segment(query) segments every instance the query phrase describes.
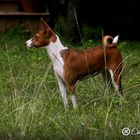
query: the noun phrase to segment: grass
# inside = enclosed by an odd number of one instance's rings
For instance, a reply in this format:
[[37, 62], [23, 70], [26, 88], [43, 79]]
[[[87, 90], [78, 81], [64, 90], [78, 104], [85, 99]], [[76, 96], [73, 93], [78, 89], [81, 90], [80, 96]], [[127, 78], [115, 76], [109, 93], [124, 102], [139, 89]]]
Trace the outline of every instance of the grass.
[[[25, 32], [22, 27], [12, 29], [0, 36], [0, 109], [0, 139], [5, 140], [11, 139], [18, 140], [44, 140], [42, 139], [51, 140], [60, 140], [64, 139], [77, 140], [88, 140], [99, 139], [103, 140], [110, 139], [119, 140], [128, 139], [132, 140], [139, 139], [140, 135], [123, 136], [121, 132], [124, 127], [128, 127], [131, 129], [136, 128], [140, 129], [140, 76], [139, 72], [140, 68], [140, 58], [139, 54], [140, 48], [140, 42], [120, 41], [118, 46], [122, 53], [124, 60], [123, 82], [125, 99], [121, 101], [119, 96], [114, 96], [114, 92], [104, 85], [101, 76], [99, 75], [93, 78], [88, 79], [79, 83], [76, 91], [78, 98], [79, 107], [76, 111], [73, 108], [69, 97], [69, 106], [68, 111], [64, 109], [61, 97], [59, 91], [56, 79], [53, 72], [52, 65], [45, 49], [29, 49], [24, 46], [25, 41], [30, 38], [30, 35]], [[93, 39], [84, 41], [84, 47], [96, 46], [99, 42]]]

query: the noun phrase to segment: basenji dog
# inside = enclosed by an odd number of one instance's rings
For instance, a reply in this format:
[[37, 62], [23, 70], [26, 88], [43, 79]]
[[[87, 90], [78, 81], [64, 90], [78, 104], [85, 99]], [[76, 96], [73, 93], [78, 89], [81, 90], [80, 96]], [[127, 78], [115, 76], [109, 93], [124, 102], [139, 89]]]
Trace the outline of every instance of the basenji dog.
[[[30, 39], [25, 43], [27, 47], [31, 48], [32, 47], [38, 48], [42, 47], [46, 48], [50, 58], [53, 64], [53, 68], [57, 79], [61, 95], [63, 99], [64, 104], [65, 108], [68, 104], [68, 101], [66, 92], [68, 88], [68, 90], [70, 94], [71, 100], [74, 108], [78, 107], [77, 106], [77, 101], [75, 93], [75, 90], [77, 82], [87, 76], [97, 75], [98, 73], [102, 73], [103, 77], [108, 80], [112, 79], [111, 80], [114, 86], [115, 90], [121, 93], [122, 93], [121, 81], [122, 65], [122, 59], [121, 54], [119, 50], [116, 46], [119, 36], [114, 37], [114, 38], [108, 35], [104, 36], [102, 41], [103, 45], [90, 48], [81, 50], [78, 50], [70, 48], [64, 47], [60, 40], [59, 36], [53, 31], [43, 19], [41, 19], [39, 25], [39, 31]], [[107, 71], [107, 78], [106, 78], [105, 74]]]

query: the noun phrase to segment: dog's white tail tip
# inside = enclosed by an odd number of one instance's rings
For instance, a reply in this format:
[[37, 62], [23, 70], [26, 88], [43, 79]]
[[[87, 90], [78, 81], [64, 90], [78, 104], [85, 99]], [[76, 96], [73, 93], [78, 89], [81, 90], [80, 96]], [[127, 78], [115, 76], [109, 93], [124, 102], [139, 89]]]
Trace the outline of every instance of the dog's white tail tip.
[[115, 36], [112, 43], [117, 44], [119, 37], [119, 35]]

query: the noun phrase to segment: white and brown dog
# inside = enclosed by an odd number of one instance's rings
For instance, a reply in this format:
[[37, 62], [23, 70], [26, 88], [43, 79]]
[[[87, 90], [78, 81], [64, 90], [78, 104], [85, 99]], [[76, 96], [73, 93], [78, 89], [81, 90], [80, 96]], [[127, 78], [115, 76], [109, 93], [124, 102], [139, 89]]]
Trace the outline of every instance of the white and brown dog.
[[[25, 43], [27, 47], [31, 48], [32, 47], [38, 48], [43, 47], [47, 48], [48, 53], [53, 64], [54, 71], [58, 81], [60, 92], [63, 99], [64, 104], [65, 108], [68, 104], [66, 89], [68, 88], [71, 98], [73, 106], [75, 109], [77, 106], [77, 102], [75, 92], [76, 85], [78, 81], [85, 77], [89, 75], [95, 75], [99, 73], [102, 73], [104, 78], [105, 78], [105, 70], [109, 74], [107, 80], [111, 80], [109, 78], [110, 76], [112, 83], [114, 86], [116, 91], [122, 93], [121, 82], [122, 60], [121, 54], [119, 50], [115, 47], [118, 41], [118, 37], [117, 35], [114, 39], [110, 36], [104, 36], [103, 39], [103, 45], [92, 48], [90, 48], [82, 50], [68, 49], [69, 48], [63, 46], [59, 38], [52, 30], [42, 18], [40, 21], [40, 25], [39, 30], [34, 36]], [[111, 42], [111, 44], [109, 40], [113, 41]]]

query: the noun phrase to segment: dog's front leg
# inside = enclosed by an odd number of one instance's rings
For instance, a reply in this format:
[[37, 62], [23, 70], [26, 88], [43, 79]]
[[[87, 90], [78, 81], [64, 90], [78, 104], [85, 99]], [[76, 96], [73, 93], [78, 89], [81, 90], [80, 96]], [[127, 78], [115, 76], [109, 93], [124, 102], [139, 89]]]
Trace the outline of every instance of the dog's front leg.
[[56, 74], [57, 79], [60, 91], [63, 101], [65, 109], [68, 105], [68, 102], [66, 90], [66, 86], [64, 81]]

